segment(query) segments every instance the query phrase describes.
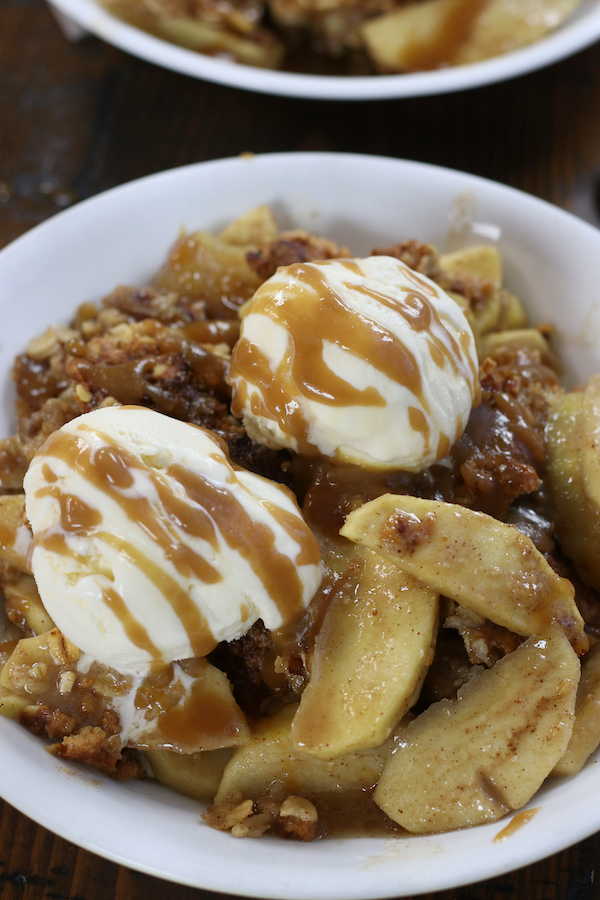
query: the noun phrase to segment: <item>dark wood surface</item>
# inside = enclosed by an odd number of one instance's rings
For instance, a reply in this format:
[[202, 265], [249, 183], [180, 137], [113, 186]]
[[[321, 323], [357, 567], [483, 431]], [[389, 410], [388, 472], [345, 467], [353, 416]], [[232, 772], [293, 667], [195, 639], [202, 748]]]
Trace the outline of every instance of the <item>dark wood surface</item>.
[[[0, 0], [0, 248], [70, 204], [123, 182], [167, 168], [252, 151], [334, 150], [388, 155], [434, 163], [485, 176], [535, 194], [600, 225], [600, 44], [543, 71], [505, 83], [458, 94], [404, 100], [337, 103], [270, 97], [196, 81], [134, 59], [93, 37], [69, 44], [42, 0]], [[5, 804], [0, 807], [0, 900], [107, 900], [159, 900], [211, 900], [218, 895], [168, 883], [109, 863], [58, 838]], [[479, 884], [436, 894], [436, 900], [589, 900], [600, 898], [600, 833], [562, 853], [514, 873]]]

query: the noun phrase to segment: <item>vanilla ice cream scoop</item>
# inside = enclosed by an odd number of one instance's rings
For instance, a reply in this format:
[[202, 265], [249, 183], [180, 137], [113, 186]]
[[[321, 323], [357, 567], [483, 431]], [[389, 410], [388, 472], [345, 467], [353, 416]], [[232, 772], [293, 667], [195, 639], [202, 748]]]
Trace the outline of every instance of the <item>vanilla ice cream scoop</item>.
[[32, 461], [25, 479], [26, 512], [34, 534], [31, 567], [46, 609], [67, 638], [98, 661], [123, 671], [138, 671], [152, 664], [205, 655], [220, 641], [241, 637], [259, 617], [272, 630], [300, 617], [321, 582], [318, 546], [288, 489], [230, 464], [225, 444], [211, 432], [140, 407], [105, 407], [81, 416], [51, 435]]
[[447, 454], [462, 433], [473, 405], [479, 401], [478, 364], [473, 333], [460, 307], [437, 284], [392, 257], [379, 256], [362, 259], [344, 259], [282, 267], [260, 287], [246, 309], [239, 340], [234, 350], [229, 380], [234, 392], [232, 411], [243, 420], [250, 437], [273, 448], [288, 448], [304, 456], [319, 455], [377, 470], [404, 469], [418, 472]]

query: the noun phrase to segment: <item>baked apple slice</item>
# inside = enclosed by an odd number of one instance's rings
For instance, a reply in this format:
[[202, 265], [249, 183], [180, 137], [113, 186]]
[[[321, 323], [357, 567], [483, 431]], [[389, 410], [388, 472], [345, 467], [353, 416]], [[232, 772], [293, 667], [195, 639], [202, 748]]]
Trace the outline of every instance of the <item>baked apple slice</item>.
[[516, 529], [489, 516], [454, 504], [402, 495], [386, 494], [350, 513], [340, 534], [379, 553], [423, 584], [454, 600], [471, 611], [525, 637], [547, 633], [554, 623], [560, 624], [578, 654], [588, 651], [588, 640], [583, 629], [583, 620], [575, 604], [573, 584], [557, 575], [530, 539]]
[[555, 399], [552, 404], [546, 430], [548, 453], [547, 479], [557, 514], [556, 530], [561, 547], [573, 562], [580, 577], [595, 588], [600, 590], [600, 376], [593, 376], [583, 391], [565, 394]]
[[422, 682], [433, 658], [438, 621], [438, 593], [424, 587], [392, 563], [367, 548], [356, 547], [345, 578], [340, 580], [328, 605], [324, 621], [316, 641], [310, 671], [310, 678], [293, 721], [292, 734], [298, 749], [317, 757], [331, 759], [359, 750], [376, 747], [384, 741], [418, 697]]
[[582, 664], [581, 678], [578, 689], [575, 710], [575, 721], [572, 735], [565, 753], [553, 770], [553, 775], [576, 775], [600, 743], [600, 645], [596, 645], [583, 659]]
[[396, 735], [396, 748], [385, 765], [373, 799], [389, 817], [413, 833], [437, 833], [493, 821], [527, 803], [564, 753], [572, 732], [575, 700], [580, 670], [578, 659], [561, 629], [553, 625], [543, 638], [532, 637], [489, 669], [472, 678], [459, 692], [456, 698], [435, 703]]

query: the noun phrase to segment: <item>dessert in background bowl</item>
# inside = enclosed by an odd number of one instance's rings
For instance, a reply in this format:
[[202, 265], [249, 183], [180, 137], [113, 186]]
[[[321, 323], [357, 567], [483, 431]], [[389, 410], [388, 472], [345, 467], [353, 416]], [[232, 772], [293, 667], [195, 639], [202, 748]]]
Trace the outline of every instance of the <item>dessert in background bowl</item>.
[[[415, 235], [445, 250], [482, 241], [479, 235], [496, 229], [508, 286], [525, 301], [533, 321], [553, 322], [568, 384], [583, 380], [598, 369], [598, 347], [592, 342], [596, 278], [593, 263], [600, 238], [593, 229], [524, 195], [465, 175], [398, 161], [337, 155], [303, 154], [248, 158], [205, 164], [156, 176], [112, 192], [71, 210], [4, 250], [0, 263], [10, 309], [21, 297], [40, 297], [35, 313], [49, 325], [68, 322], [80, 301], [98, 301], [119, 283], [148, 284], [179, 228], [221, 230], [241, 213], [263, 202], [270, 205], [283, 228], [299, 227], [329, 237], [360, 255]], [[0, 732], [13, 777], [1, 782], [2, 794], [25, 812], [74, 841], [81, 842], [82, 816], [86, 825], [86, 846], [129, 865], [190, 884], [232, 892], [287, 897], [381, 897], [439, 889], [527, 863], [563, 846], [565, 816], [574, 824], [568, 839], [584, 836], [599, 826], [586, 801], [594, 782], [594, 767], [587, 767], [573, 779], [549, 781], [530, 804], [540, 811], [519, 831], [518, 842], [493, 840], [503, 828], [499, 823], [440, 836], [393, 837], [395, 851], [381, 838], [363, 838], [310, 845], [273, 844], [267, 835], [258, 842], [236, 843], [237, 872], [227, 870], [231, 839], [202, 825], [197, 805], [148, 782], [131, 783], [125, 799], [123, 786], [92, 777], [40, 751], [39, 741], [3, 719]], [[14, 355], [25, 349], [31, 336], [29, 321], [8, 320], [2, 358], [3, 378], [8, 379]], [[452, 231], [453, 210], [468, 194], [475, 213], [459, 235]], [[44, 285], [39, 285], [27, 262], [32, 255], [46, 260]], [[149, 222], [142, 241], [124, 241], [133, 220]], [[78, 808], [77, 827], [56, 801], [57, 797]], [[562, 301], [567, 288], [582, 304], [566, 311]], [[82, 355], [79, 364], [87, 386], [94, 374]], [[7, 396], [4, 432], [9, 432], [12, 400]], [[180, 246], [180, 254], [200, 249], [194, 241]], [[170, 825], [156, 834], [155, 818]], [[318, 873], [310, 874], [312, 863], [319, 860]], [[79, 399], [85, 403], [90, 399], [84, 388]], [[160, 207], [160, 223], [150, 213]], [[29, 788], [44, 782], [44, 792]], [[104, 267], [94, 264], [96, 251]]]
[[171, 42], [208, 55], [258, 67], [311, 72], [317, 74], [338, 73], [342, 75], [404, 73], [439, 69], [471, 63], [513, 51], [543, 39], [572, 16], [582, 0], [522, 0], [518, 5], [505, 0], [329, 0], [325, 3], [313, 0], [270, 0], [266, 2], [196, 3], [177, 0], [104, 0], [106, 7], [121, 18]]
[[510, 78], [548, 65], [593, 43], [600, 35], [600, 11], [595, 0], [530, 0], [515, 5], [505, 0], [415, 0], [401, 5], [393, 0], [345, 0], [329, 3], [274, 0], [263, 23], [265, 6], [256, 0], [237, 4], [183, 3], [178, 0], [107, 0], [104, 6], [97, 0], [52, 0], [54, 6], [81, 26], [129, 52], [160, 65], [203, 79], [260, 92], [321, 99], [362, 99], [428, 95], [470, 88]]

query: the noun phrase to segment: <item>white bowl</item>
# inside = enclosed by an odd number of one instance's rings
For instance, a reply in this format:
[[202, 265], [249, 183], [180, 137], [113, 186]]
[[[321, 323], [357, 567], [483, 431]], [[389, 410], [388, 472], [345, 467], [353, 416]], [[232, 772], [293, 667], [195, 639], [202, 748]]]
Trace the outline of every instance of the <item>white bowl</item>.
[[[509, 285], [526, 301], [534, 319], [555, 322], [570, 379], [576, 381], [600, 369], [600, 292], [597, 269], [600, 252], [600, 232], [564, 212], [514, 190], [468, 175], [416, 163], [366, 156], [309, 153], [256, 156], [205, 163], [162, 173], [115, 189], [61, 213], [0, 252], [1, 317], [0, 378], [3, 388], [0, 434], [8, 434], [14, 425], [10, 371], [14, 355], [49, 324], [67, 321], [79, 302], [101, 298], [119, 283], [144, 285], [156, 270], [181, 228], [218, 228], [258, 203], [270, 203], [283, 226], [298, 225], [334, 238], [359, 254], [412, 236], [444, 247], [449, 240], [496, 241], [505, 260]], [[404, 896], [443, 889], [496, 876], [556, 852], [600, 828], [600, 811], [590, 799], [600, 792], [600, 767], [590, 764], [575, 778], [549, 781], [528, 805], [539, 812], [510, 839], [493, 841], [507, 821], [440, 836], [381, 839], [327, 840], [307, 845], [270, 839], [238, 840], [203, 825], [198, 804], [150, 782], [119, 784], [45, 754], [41, 742], [14, 722], [0, 718], [0, 794], [21, 811], [58, 834], [102, 856], [138, 870], [197, 887], [243, 895], [291, 900], [348, 900]]]
[[597, 0], [584, 0], [577, 12], [556, 32], [531, 46], [482, 62], [445, 69], [412, 74], [350, 77], [300, 74], [255, 68], [200, 54], [164, 41], [123, 22], [104, 9], [97, 0], [51, 0], [52, 5], [79, 25], [110, 43], [136, 56], [168, 69], [213, 82], [263, 93], [307, 98], [357, 100], [393, 98], [430, 95], [472, 88], [509, 79], [541, 68], [569, 56], [600, 39], [600, 5]]

